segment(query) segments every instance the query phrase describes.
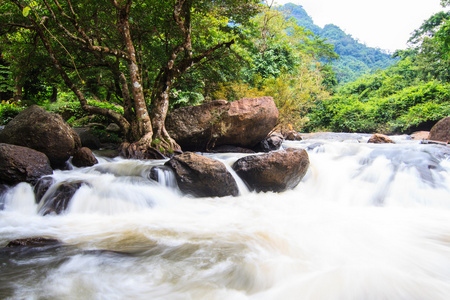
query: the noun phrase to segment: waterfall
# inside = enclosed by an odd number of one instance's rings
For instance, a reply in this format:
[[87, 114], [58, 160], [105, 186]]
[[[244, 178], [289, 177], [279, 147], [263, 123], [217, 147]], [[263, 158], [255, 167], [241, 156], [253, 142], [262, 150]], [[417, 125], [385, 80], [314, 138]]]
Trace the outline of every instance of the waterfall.
[[[93, 167], [54, 172], [52, 185], [37, 205], [32, 186], [22, 183], [0, 195], [0, 243], [3, 247], [11, 240], [30, 237], [42, 237], [60, 240], [61, 244], [28, 249], [14, 248], [0, 249], [0, 299], [222, 299], [391, 300], [443, 300], [450, 299], [450, 148], [440, 145], [425, 145], [400, 137], [395, 137], [397, 144], [382, 145], [366, 144], [367, 136], [330, 136], [284, 143], [283, 147], [306, 148], [311, 162], [308, 172], [297, 188], [281, 193], [256, 193], [245, 190], [245, 184], [240, 183], [240, 197], [194, 198], [180, 193], [170, 172], [163, 167], [165, 160], [147, 161], [99, 158], [100, 163]], [[40, 213], [46, 199], [53, 197], [58, 187], [74, 183], [80, 184], [64, 212], [60, 215]], [[228, 166], [245, 154], [207, 154]]]

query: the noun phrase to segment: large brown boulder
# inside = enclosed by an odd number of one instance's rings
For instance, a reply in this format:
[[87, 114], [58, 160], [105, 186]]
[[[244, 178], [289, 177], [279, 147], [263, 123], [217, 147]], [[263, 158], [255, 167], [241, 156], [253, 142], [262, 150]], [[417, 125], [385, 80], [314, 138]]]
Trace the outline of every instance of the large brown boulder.
[[98, 163], [98, 160], [90, 149], [86, 147], [81, 147], [83, 148], [78, 149], [73, 156], [72, 160], [72, 164], [76, 167], [89, 167], [94, 165]]
[[228, 102], [225, 100], [217, 100], [201, 105], [181, 108], [174, 111], [167, 116], [166, 123], [166, 128], [170, 134], [184, 150], [197, 151], [204, 151], [222, 145], [230, 145], [248, 148], [252, 148], [267, 136], [276, 125], [278, 118], [278, 111], [272, 97], [262, 97], [260, 98], [246, 98], [232, 102]]
[[81, 143], [80, 139], [74, 130], [59, 116], [55, 114], [47, 112], [43, 109], [35, 105], [23, 111], [12, 120], [5, 127], [0, 133], [0, 142], [22, 146], [30, 148], [46, 154], [53, 168], [60, 168], [64, 167], [66, 161], [81, 147]]
[[53, 172], [49, 160], [45, 154], [29, 148], [19, 146], [0, 143], [0, 184], [14, 185], [21, 182], [27, 182], [34, 185], [41, 176], [53, 174]]
[[437, 122], [432, 128], [428, 137], [429, 140], [440, 141], [448, 143], [450, 140], [450, 117], [446, 117]]
[[175, 156], [164, 164], [174, 170], [178, 186], [183, 193], [198, 197], [212, 197], [237, 196], [239, 192], [236, 182], [232, 176], [227, 170], [225, 165], [221, 162], [201, 155], [190, 152], [186, 152], [182, 154]]
[[309, 165], [309, 157], [306, 151], [302, 149], [289, 148], [286, 150], [281, 150], [259, 155], [252, 155], [244, 157], [236, 161], [232, 167], [240, 178], [247, 184], [250, 189], [259, 192], [266, 192], [270, 191], [277, 192], [281, 192], [296, 187], [307, 172]]

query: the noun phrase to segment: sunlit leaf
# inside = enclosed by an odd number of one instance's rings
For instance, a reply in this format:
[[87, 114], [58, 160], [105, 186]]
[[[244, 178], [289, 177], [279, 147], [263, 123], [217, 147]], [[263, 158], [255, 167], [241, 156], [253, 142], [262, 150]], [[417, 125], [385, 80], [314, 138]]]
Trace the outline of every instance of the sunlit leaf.
[[24, 17], [28, 17], [30, 10], [30, 6], [29, 8], [28, 6], [24, 8], [23, 11], [23, 15]]

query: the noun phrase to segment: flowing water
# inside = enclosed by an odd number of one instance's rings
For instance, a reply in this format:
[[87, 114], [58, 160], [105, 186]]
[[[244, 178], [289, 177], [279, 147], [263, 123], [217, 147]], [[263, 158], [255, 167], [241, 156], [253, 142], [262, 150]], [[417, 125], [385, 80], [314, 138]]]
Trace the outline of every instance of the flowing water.
[[[73, 197], [64, 214], [41, 216], [30, 184], [20, 184], [0, 196], [0, 247], [15, 239], [31, 237], [45, 237], [59, 240], [63, 244], [22, 250], [1, 250], [0, 255], [0, 299], [316, 299], [325, 300], [418, 299], [443, 300], [450, 299], [450, 147], [434, 145], [424, 145], [398, 137], [396, 145], [374, 145], [365, 143], [366, 136], [358, 140], [310, 139], [299, 142], [286, 142], [283, 146], [307, 149], [311, 163], [308, 173], [296, 189], [282, 193], [251, 193], [240, 183], [241, 195], [237, 197], [213, 198], [192, 198], [178, 192], [169, 173], [162, 171], [160, 183], [149, 180], [149, 169], [165, 161], [108, 160], [100, 157], [100, 164], [94, 167], [55, 172], [55, 182], [85, 182]], [[242, 154], [209, 155], [230, 165]]]

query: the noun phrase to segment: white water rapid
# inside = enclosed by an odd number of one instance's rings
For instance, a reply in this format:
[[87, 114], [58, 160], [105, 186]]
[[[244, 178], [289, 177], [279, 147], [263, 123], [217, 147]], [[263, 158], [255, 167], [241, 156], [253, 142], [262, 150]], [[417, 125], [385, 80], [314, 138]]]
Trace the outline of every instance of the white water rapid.
[[[367, 137], [361, 135], [359, 140], [309, 139], [299, 142], [285, 142], [284, 147], [307, 148], [311, 163], [308, 173], [296, 189], [282, 193], [252, 193], [242, 189], [239, 197], [211, 198], [192, 198], [181, 194], [170, 185], [171, 179], [166, 177], [164, 185], [147, 179], [151, 166], [160, 165], [165, 161], [100, 160], [100, 164], [94, 167], [55, 172], [54, 180], [67, 182], [81, 180], [88, 182], [76, 192], [66, 211], [60, 215], [39, 215], [31, 185], [20, 184], [0, 197], [0, 247], [17, 238], [44, 237], [60, 240], [63, 246], [0, 252], [0, 299], [175, 299], [368, 300], [450, 300], [450, 146], [424, 145], [397, 136], [397, 144], [375, 145], [366, 143]], [[240, 155], [210, 155], [231, 165]]]

